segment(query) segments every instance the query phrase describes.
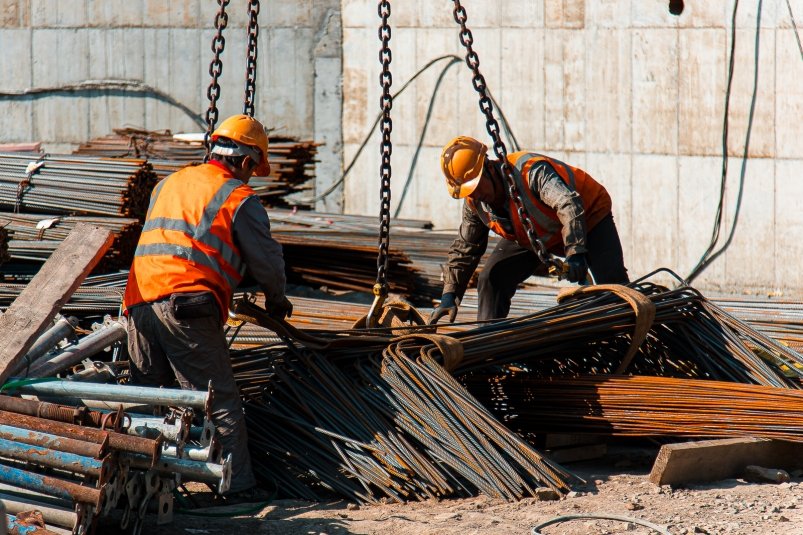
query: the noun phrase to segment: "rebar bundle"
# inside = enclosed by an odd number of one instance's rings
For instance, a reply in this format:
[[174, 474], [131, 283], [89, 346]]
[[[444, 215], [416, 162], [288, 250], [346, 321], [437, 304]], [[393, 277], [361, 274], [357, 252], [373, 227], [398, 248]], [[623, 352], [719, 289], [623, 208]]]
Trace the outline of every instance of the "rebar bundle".
[[33, 156], [11, 153], [0, 153], [0, 209], [16, 212], [73, 215], [93, 215], [129, 217], [143, 219], [151, 191], [156, 182], [156, 176], [147, 162], [139, 159], [109, 159], [86, 156], [52, 155]]
[[489, 376], [473, 375], [463, 379], [463, 384], [511, 428], [525, 432], [587, 433], [615, 436], [753, 437], [803, 442], [803, 392], [798, 390], [714, 381], [637, 376], [590, 376], [536, 380], [526, 373], [517, 373], [504, 376]]
[[[265, 340], [268, 345], [232, 353], [235, 374], [243, 394], [257, 468], [262, 477], [276, 478], [289, 495], [313, 498], [325, 488], [347, 498], [368, 502], [382, 497], [398, 500], [481, 492], [511, 500], [527, 494], [534, 483], [560, 489], [569, 480], [501, 424], [502, 420], [525, 436], [555, 429], [540, 426], [541, 411], [533, 401], [532, 385], [558, 380], [569, 411], [583, 404], [588, 387], [580, 380], [573, 386], [577, 376], [593, 374], [599, 382], [621, 373], [674, 377], [678, 386], [689, 380], [689, 397], [709, 383], [725, 397], [725, 390], [776, 394], [801, 388], [803, 356], [765, 336], [729, 315], [688, 286], [670, 290], [643, 280], [633, 284], [630, 293], [597, 287], [564, 297], [558, 305], [523, 317], [495, 322], [442, 337], [423, 327], [408, 327], [406, 337], [384, 330], [309, 333], [291, 336], [279, 329], [279, 339]], [[688, 436], [757, 434], [778, 437], [785, 433], [801, 435], [798, 427], [785, 430], [772, 419], [752, 418], [749, 425], [716, 423], [719, 413], [704, 401], [697, 407], [687, 403]], [[627, 413], [649, 404], [660, 405], [671, 393], [648, 388], [628, 409], [626, 394], [609, 422], [601, 409], [587, 429], [600, 434], [607, 427], [627, 425]], [[644, 416], [629, 428], [643, 435], [674, 434], [670, 418]], [[744, 396], [726, 405], [737, 410]], [[686, 391], [679, 387], [676, 395], [682, 399]]]
[[[566, 492], [572, 476], [544, 458], [498, 422], [435, 363], [417, 363], [402, 355], [388, 354], [384, 360], [368, 359], [355, 368], [337, 366], [321, 353], [276, 345], [269, 353], [251, 350], [236, 353], [231, 356], [236, 377], [244, 396], [254, 468], [261, 477], [275, 480], [286, 495], [315, 499], [332, 492], [355, 501], [374, 502], [382, 498], [401, 501], [450, 496], [469, 496], [481, 491], [489, 495], [510, 500], [532, 495], [538, 486]], [[427, 387], [415, 387], [423, 380]]]
[[130, 218], [63, 216], [56, 217], [40, 214], [20, 214], [0, 211], [0, 225], [9, 233], [8, 251], [12, 261], [30, 261], [40, 263], [46, 261], [74, 227], [79, 223], [86, 223], [108, 229], [113, 233], [114, 239], [112, 245], [96, 268], [97, 272], [106, 272], [129, 267], [133, 258], [133, 254], [142, 228], [139, 220]]

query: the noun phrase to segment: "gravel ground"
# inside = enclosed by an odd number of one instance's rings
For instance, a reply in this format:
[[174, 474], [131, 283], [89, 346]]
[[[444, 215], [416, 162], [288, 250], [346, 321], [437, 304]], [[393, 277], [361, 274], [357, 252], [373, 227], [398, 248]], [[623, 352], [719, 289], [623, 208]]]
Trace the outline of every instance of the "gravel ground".
[[[486, 535], [530, 534], [533, 527], [552, 518], [565, 515], [598, 514], [622, 516], [643, 520], [665, 527], [672, 535], [689, 534], [803, 534], [803, 479], [795, 477], [789, 482], [777, 484], [758, 484], [739, 479], [730, 479], [704, 485], [693, 485], [683, 488], [658, 487], [648, 482], [648, 474], [656, 450], [627, 449], [612, 451], [603, 459], [566, 466], [588, 482], [558, 502], [529, 498], [513, 504], [481, 496], [467, 499], [359, 506], [341, 501], [326, 503], [314, 503], [291, 500], [277, 500], [253, 517], [205, 518], [177, 515], [173, 524], [159, 527], [147, 525], [144, 532], [154, 535], [196, 534], [225, 535], [242, 533], [332, 535], [336, 534], [463, 535], [481, 534]], [[636, 523], [600, 520], [578, 519], [550, 526], [540, 530], [543, 535], [646, 534], [655, 532]]]

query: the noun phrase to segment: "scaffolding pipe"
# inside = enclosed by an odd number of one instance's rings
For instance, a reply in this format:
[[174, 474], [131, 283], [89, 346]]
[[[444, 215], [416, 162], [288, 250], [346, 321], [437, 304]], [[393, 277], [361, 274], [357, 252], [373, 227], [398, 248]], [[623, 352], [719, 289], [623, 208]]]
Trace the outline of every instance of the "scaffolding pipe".
[[125, 339], [127, 335], [126, 327], [122, 322], [112, 321], [87, 336], [80, 339], [76, 344], [66, 348], [52, 356], [44, 355], [30, 364], [27, 376], [32, 377], [47, 377], [54, 376], [78, 364], [86, 358], [94, 356], [105, 348]]

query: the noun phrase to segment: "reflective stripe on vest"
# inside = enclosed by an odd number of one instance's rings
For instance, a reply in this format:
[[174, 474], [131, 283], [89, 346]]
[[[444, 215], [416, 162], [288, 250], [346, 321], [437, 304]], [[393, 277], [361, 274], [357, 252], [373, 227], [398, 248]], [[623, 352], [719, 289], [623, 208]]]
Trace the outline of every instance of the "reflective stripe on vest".
[[[240, 256], [234, 252], [230, 246], [209, 231], [223, 204], [235, 189], [243, 184], [239, 181], [232, 179], [226, 182], [220, 187], [204, 210], [200, 222], [194, 226], [182, 219], [166, 218], [161, 217], [147, 220], [143, 227], [142, 233], [152, 230], [170, 230], [182, 232], [194, 240], [204, 244], [219, 252], [224, 261], [242, 275], [245, 271]], [[212, 257], [209, 262], [203, 264], [213, 269], [226, 278], [230, 278]], [[181, 257], [188, 260], [197, 261], [198, 254], [204, 255], [199, 250], [195, 255]], [[147, 254], [166, 254], [164, 253], [140, 253], [142, 245], [139, 245], [134, 256], [143, 256]], [[157, 244], [151, 244], [147, 246], [154, 250], [152, 246]], [[159, 189], [153, 194], [158, 195]]]

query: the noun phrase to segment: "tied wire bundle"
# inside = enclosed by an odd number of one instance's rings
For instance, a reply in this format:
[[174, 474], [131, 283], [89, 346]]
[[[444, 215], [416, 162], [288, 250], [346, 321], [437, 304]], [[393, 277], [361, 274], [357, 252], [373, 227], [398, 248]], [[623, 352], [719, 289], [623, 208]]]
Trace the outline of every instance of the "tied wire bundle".
[[148, 205], [150, 194], [156, 182], [156, 177], [147, 161], [136, 159], [108, 159], [86, 156], [47, 155], [35, 156], [12, 153], [0, 153], [0, 209], [20, 213], [41, 213], [65, 215], [87, 215], [116, 216], [143, 219]]

